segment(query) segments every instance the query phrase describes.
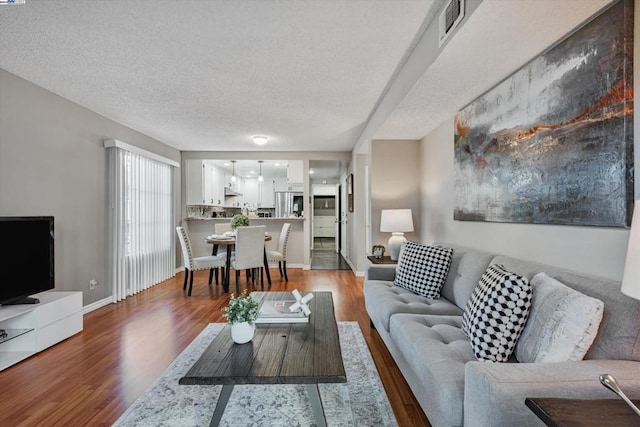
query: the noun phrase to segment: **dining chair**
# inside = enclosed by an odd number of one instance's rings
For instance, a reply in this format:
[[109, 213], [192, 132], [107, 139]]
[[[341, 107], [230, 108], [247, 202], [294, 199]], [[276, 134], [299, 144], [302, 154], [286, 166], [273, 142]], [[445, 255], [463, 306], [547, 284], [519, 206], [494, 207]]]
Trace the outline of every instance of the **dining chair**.
[[215, 223], [214, 228], [216, 236], [217, 235], [222, 235], [226, 232], [232, 231], [231, 224], [230, 222], [222, 222], [218, 223]]
[[[214, 224], [214, 230], [215, 234], [219, 236], [224, 234], [226, 232], [232, 231], [231, 224], [230, 222], [221, 222]], [[215, 272], [216, 280], [216, 285], [218, 282], [218, 269], [210, 270], [209, 279], [210, 284], [212, 280], [212, 276]], [[212, 255], [218, 255], [222, 253], [220, 253], [218, 244], [214, 244], [212, 250]], [[221, 254], [226, 255], [226, 251]], [[225, 246], [227, 245], [222, 245]], [[232, 254], [233, 256], [233, 251]]]
[[280, 270], [280, 276], [285, 278], [285, 281], [288, 281], [288, 278], [286, 268], [286, 252], [290, 231], [291, 223], [284, 223], [280, 234], [278, 243], [277, 250], [270, 250], [266, 252], [267, 260], [269, 262], [278, 262], [279, 272]]
[[[185, 275], [183, 287], [183, 290], [186, 290], [187, 280], [187, 276], [190, 276], [189, 285], [188, 296], [191, 296], [193, 284], [194, 271], [211, 269], [208, 283], [211, 284], [212, 280], [211, 278], [213, 269], [222, 268], [223, 274], [224, 276], [224, 268], [226, 264], [226, 257], [222, 255], [217, 255], [194, 257], [193, 252], [188, 233], [183, 226], [177, 226], [176, 230], [180, 241], [185, 269]], [[216, 285], [218, 276], [216, 274]]]
[[241, 270], [247, 270], [247, 286], [250, 275], [254, 285], [256, 283], [257, 273], [259, 267], [262, 287], [264, 287], [263, 269], [265, 252], [264, 251], [265, 234], [266, 226], [246, 226], [236, 228], [236, 236], [235, 255], [231, 260], [231, 267], [235, 269], [236, 286], [236, 290], [239, 294], [239, 276]]

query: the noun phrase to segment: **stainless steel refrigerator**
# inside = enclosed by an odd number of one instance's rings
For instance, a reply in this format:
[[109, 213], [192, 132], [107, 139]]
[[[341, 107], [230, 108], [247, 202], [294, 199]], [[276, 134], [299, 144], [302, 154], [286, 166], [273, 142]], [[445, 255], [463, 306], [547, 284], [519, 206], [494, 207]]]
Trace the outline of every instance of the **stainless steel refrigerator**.
[[294, 216], [298, 217], [303, 215], [303, 192], [275, 192], [275, 217], [290, 217]]

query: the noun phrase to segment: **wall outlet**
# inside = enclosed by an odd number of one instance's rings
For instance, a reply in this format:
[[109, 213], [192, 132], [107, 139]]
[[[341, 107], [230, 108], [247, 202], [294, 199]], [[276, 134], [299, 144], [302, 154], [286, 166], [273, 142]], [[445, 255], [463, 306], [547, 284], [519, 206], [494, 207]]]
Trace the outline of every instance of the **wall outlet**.
[[93, 279], [89, 281], [89, 290], [95, 290], [96, 286], [98, 285], [98, 281], [97, 281]]

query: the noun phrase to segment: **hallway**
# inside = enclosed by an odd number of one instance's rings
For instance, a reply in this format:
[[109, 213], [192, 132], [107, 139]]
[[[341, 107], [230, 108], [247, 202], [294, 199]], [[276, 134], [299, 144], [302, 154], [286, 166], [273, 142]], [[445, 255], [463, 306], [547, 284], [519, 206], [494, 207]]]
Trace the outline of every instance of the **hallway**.
[[311, 270], [350, 270], [351, 268], [343, 257], [335, 251], [335, 239], [332, 237], [316, 237], [314, 240], [314, 248], [311, 252]]

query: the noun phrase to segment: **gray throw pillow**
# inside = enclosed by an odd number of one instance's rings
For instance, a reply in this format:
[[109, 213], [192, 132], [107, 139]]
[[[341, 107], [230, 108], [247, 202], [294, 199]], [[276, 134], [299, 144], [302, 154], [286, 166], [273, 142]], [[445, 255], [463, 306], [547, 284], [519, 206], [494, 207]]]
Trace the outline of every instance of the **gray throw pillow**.
[[532, 278], [533, 298], [528, 320], [516, 346], [515, 354], [519, 362], [528, 363], [575, 361], [582, 360], [596, 337], [603, 314], [604, 305], [602, 301], [585, 295], [567, 286], [544, 273], [539, 273]]
[[478, 285], [472, 294], [463, 313], [463, 330], [469, 339], [475, 356], [480, 360], [499, 362], [506, 362], [512, 354], [527, 319], [531, 302], [532, 289], [527, 279], [511, 272], [507, 271], [501, 265], [490, 265], [482, 276]]
[[394, 284], [401, 287], [423, 296], [434, 299], [440, 298], [440, 292], [446, 280], [450, 266], [453, 252], [453, 249], [436, 246], [429, 246], [410, 241], [404, 244], [399, 257]]

